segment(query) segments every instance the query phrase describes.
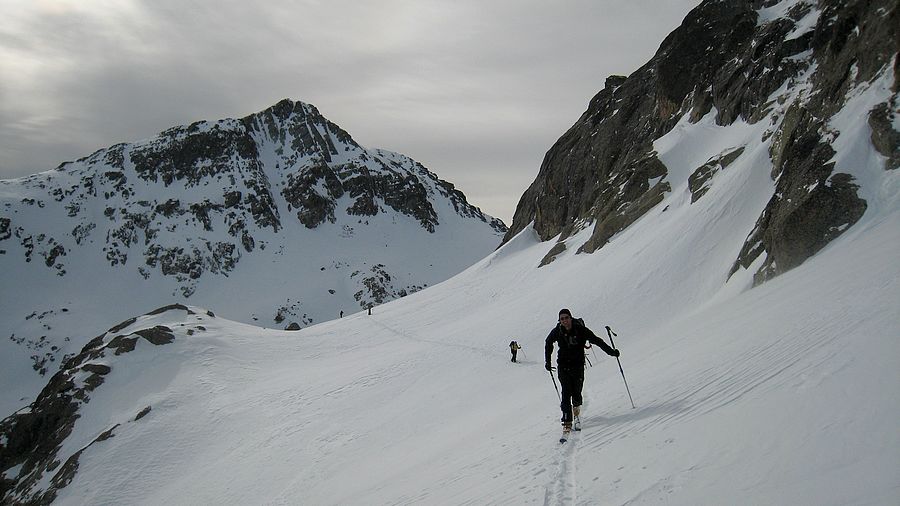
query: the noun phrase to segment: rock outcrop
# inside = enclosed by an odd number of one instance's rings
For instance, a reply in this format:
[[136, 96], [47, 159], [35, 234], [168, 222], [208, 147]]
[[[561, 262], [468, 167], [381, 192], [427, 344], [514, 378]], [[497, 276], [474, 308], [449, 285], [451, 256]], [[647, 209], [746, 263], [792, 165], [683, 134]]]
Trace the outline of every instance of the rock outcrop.
[[[594, 233], [577, 250], [591, 254], [659, 203], [672, 188], [667, 178], [668, 170], [653, 149], [653, 142], [667, 133], [686, 115], [693, 123], [713, 113], [717, 124], [771, 122], [770, 151], [776, 190], [735, 261], [733, 271], [750, 265], [764, 253], [766, 258], [754, 276], [757, 284], [802, 263], [857, 221], [867, 209], [852, 176], [834, 170], [832, 142], [841, 133], [829, 128], [829, 120], [845, 106], [853, 90], [887, 72], [894, 74], [894, 95], [868, 112], [873, 146], [888, 159], [884, 170], [896, 170], [900, 151], [900, 134], [896, 129], [898, 110], [897, 80], [900, 16], [896, 2], [885, 0], [707, 0], [690, 12], [681, 25], [664, 40], [654, 58], [628, 77], [611, 76], [581, 117], [547, 153], [537, 177], [519, 201], [506, 241], [532, 223], [542, 241], [558, 237], [560, 242], [591, 225]], [[695, 169], [691, 189], [695, 200], [703, 196], [703, 179], [727, 166], [727, 157]]]
[[[63, 445], [72, 433], [82, 406], [90, 402], [92, 393], [103, 385], [105, 377], [116, 367], [114, 357], [135, 351], [140, 340], [159, 347], [176, 341], [172, 329], [161, 325], [143, 327], [133, 318], [118, 325], [90, 341], [79, 354], [68, 360], [29, 406], [0, 421], [0, 467], [0, 496], [3, 504], [51, 504], [55, 498], [58, 490], [68, 485], [77, 473], [80, 457], [87, 448], [115, 436], [115, 430], [123, 423], [135, 422], [148, 414], [152, 407], [148, 406], [135, 414], [133, 419], [114, 424], [100, 434], [84, 447], [69, 453], [63, 453]], [[197, 315], [192, 309], [182, 305], [170, 305], [147, 314], [156, 315], [171, 311], [181, 311], [188, 315]], [[187, 333], [202, 326], [194, 325]]]

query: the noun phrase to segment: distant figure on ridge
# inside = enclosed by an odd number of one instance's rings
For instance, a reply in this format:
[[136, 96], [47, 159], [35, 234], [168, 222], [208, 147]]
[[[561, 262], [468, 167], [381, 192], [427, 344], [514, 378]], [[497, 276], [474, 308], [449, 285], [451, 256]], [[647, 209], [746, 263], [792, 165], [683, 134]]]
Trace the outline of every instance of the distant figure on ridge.
[[512, 359], [511, 357], [511, 362], [516, 362], [517, 352], [521, 348], [515, 340], [512, 340], [509, 345], [511, 351]]

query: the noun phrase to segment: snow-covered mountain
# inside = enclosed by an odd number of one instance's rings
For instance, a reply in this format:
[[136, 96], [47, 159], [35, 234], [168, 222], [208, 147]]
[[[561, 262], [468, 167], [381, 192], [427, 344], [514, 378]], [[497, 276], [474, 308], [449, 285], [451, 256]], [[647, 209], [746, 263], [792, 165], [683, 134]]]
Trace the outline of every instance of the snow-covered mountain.
[[401, 154], [364, 148], [310, 105], [286, 100], [248, 117], [174, 127], [149, 140], [101, 149], [88, 157], [30, 177], [0, 181], [0, 268], [5, 275], [0, 292], [0, 353], [8, 359], [0, 373], [0, 405], [5, 416], [32, 399], [65, 358], [74, 355], [109, 323], [171, 303], [188, 302], [213, 308], [233, 320], [279, 328], [306, 326], [355, 312], [416, 291], [451, 277], [497, 248], [506, 226], [468, 203], [462, 193], [417, 162]]
[[[692, 203], [707, 198], [735, 163], [752, 165], [753, 172], [767, 174], [776, 187], [750, 213], [754, 220], [734, 232], [746, 235], [743, 247], [733, 253], [732, 272], [752, 267], [758, 284], [800, 264], [854, 224], [872, 203], [859, 154], [836, 148], [862, 143], [852, 135], [863, 135], [883, 158], [884, 170], [900, 169], [897, 95], [888, 92], [861, 98], [860, 93], [872, 86], [896, 88], [899, 19], [895, 1], [803, 0], [708, 1], [688, 14], [682, 25], [665, 39], [654, 57], [630, 76], [611, 76], [582, 116], [548, 152], [536, 179], [520, 200], [506, 241], [532, 224], [543, 240], [557, 238], [557, 245], [545, 262], [567, 248], [589, 253], [605, 246], [614, 236], [660, 207], [660, 203], [687, 182]], [[706, 126], [710, 135], [690, 151], [677, 145], [685, 131], [695, 131]], [[574, 242], [569, 238], [589, 226], [593, 232], [588, 240]], [[762, 136], [767, 153], [748, 149]]]
[[[531, 191], [535, 213], [502, 247], [452, 279], [365, 312], [288, 333], [224, 319], [216, 307], [170, 306], [122, 321], [90, 342], [52, 378], [35, 402], [0, 423], [0, 467], [4, 500], [68, 504], [534, 504], [896, 504], [899, 498], [900, 404], [900, 262], [900, 173], [891, 161], [898, 148], [898, 56], [873, 49], [866, 55], [883, 59], [880, 68], [849, 59], [829, 115], [802, 109], [825, 92], [814, 84], [821, 65], [851, 46], [862, 59], [862, 39], [875, 32], [896, 43], [897, 6], [883, 3], [788, 0], [747, 3], [709, 0], [693, 11], [659, 49], [668, 55], [676, 38], [705, 58], [710, 41], [687, 34], [738, 31], [777, 69], [805, 69], [761, 97], [751, 117], [722, 121], [725, 101], [711, 101], [709, 107], [661, 109], [680, 116], [648, 137], [657, 169], [611, 172], [580, 159], [584, 188], [604, 188], [610, 176], [633, 200], [611, 195], [606, 214], [595, 214], [589, 199], [550, 219], [555, 182], [577, 173], [557, 174], [552, 161], [568, 151], [552, 148]], [[561, 307], [569, 307], [599, 334], [606, 324], [616, 331], [621, 363], [588, 349], [583, 432], [560, 446], [558, 396], [544, 366], [544, 341]], [[797, 201], [799, 188], [784, 180], [828, 170], [822, 185], [854, 190], [845, 202], [864, 201], [862, 211], [823, 236], [818, 226], [841, 217], [817, 198]], [[768, 226], [779, 215], [794, 234], [819, 238], [787, 268], [768, 240], [781, 236]], [[812, 53], [766, 52], [773, 31], [788, 41], [816, 41]], [[811, 146], [807, 172], [784, 164], [784, 152]], [[515, 338], [523, 347], [520, 364], [511, 364], [507, 344]], [[821, 124], [819, 129], [788, 128], [798, 114]], [[625, 111], [616, 108], [595, 119], [600, 125]], [[625, 374], [634, 400], [633, 410], [622, 381]], [[805, 212], [783, 214], [792, 202]], [[575, 135], [571, 153], [585, 148]], [[811, 182], [806, 194], [819, 195]]]

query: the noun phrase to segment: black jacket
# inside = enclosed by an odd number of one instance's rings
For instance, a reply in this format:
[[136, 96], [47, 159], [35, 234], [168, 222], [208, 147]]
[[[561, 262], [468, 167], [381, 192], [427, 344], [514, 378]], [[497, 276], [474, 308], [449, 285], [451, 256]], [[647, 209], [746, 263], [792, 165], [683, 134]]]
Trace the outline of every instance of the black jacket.
[[557, 367], [561, 369], [584, 369], [584, 360], [585, 346], [587, 342], [598, 346], [609, 355], [613, 355], [613, 349], [589, 329], [577, 320], [573, 319], [572, 330], [567, 332], [563, 324], [558, 324], [548, 335], [545, 342], [545, 363], [550, 365], [555, 342], [559, 347], [557, 362]]

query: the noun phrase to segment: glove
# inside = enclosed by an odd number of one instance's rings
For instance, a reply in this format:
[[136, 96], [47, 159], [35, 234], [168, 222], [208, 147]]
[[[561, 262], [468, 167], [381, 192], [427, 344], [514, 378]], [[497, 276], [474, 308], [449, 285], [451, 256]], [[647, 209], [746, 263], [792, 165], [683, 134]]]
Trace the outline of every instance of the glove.
[[617, 349], [612, 349], [612, 352], [608, 355], [615, 357], [619, 357], [620, 355], [620, 351]]
[[550, 363], [548, 362], [546, 363], [545, 364], [545, 369], [548, 371], [552, 371], [552, 368]]

